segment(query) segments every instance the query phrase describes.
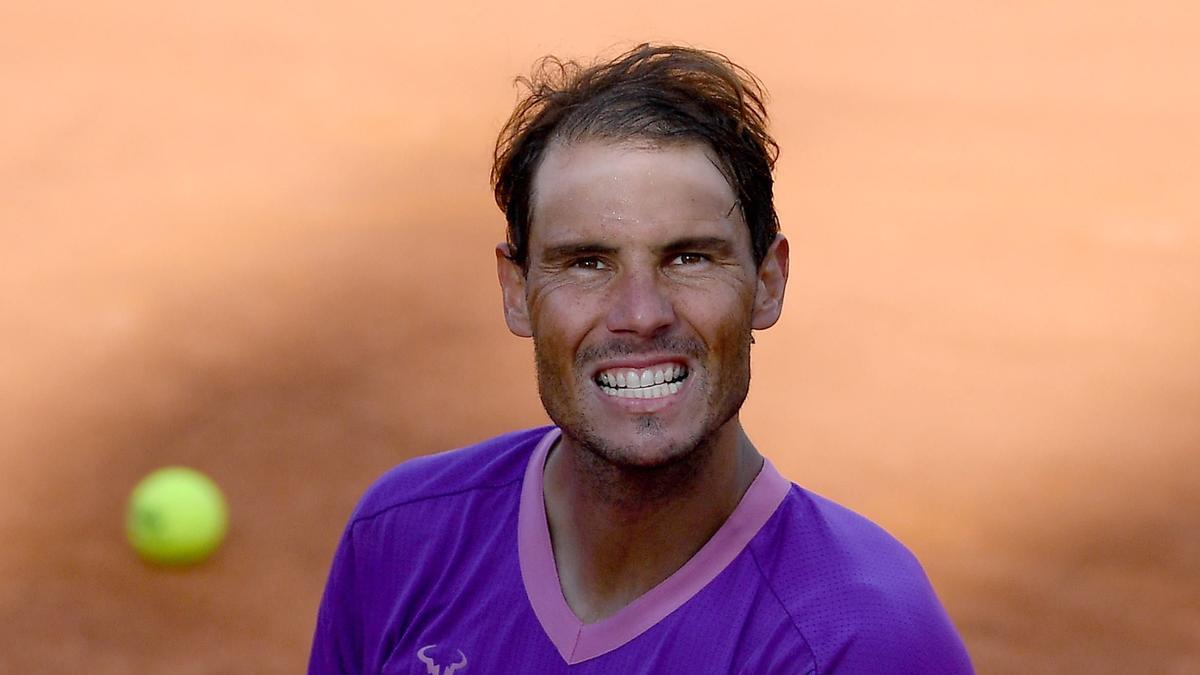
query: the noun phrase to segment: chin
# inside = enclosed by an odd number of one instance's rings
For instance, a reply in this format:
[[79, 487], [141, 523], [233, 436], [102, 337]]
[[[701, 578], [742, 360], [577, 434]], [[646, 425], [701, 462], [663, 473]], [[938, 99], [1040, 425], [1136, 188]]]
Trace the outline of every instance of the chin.
[[744, 396], [730, 397], [723, 401], [711, 401], [710, 388], [704, 380], [697, 380], [685, 398], [666, 410], [644, 414], [614, 412], [591, 382], [568, 378], [558, 379], [539, 377], [539, 392], [549, 417], [577, 447], [596, 460], [597, 466], [603, 465], [613, 469], [652, 473], [661, 470], [688, 472], [687, 466], [703, 464], [724, 426], [736, 413]]
[[697, 452], [708, 445], [709, 435], [700, 430], [693, 430], [689, 433], [677, 434], [665, 433], [659, 421], [651, 416], [634, 421], [637, 427], [624, 434], [609, 434], [596, 431], [594, 427], [583, 430], [563, 429], [589, 452], [606, 463], [619, 468], [648, 470], [667, 467], [685, 463], [696, 456]]

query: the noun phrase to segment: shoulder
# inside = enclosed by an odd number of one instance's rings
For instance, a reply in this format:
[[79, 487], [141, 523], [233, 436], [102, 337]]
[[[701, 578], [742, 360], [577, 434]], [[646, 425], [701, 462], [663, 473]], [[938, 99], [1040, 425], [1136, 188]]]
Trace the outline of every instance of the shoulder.
[[868, 519], [825, 498], [793, 485], [786, 499], [751, 546], [757, 564], [795, 626], [813, 650], [820, 672], [922, 672], [967, 673], [972, 671], [960, 639], [916, 557], [894, 537]]
[[335, 552], [317, 621], [309, 672], [376, 672], [388, 653], [378, 651], [390, 642], [397, 616], [409, 620], [422, 599], [461, 582], [462, 576], [485, 560], [490, 569], [515, 569], [515, 524], [521, 484], [531, 453], [550, 427], [510, 433], [463, 448], [409, 460], [385, 473], [368, 489], [355, 508]]
[[867, 518], [828, 499], [793, 484], [772, 522], [775, 546], [791, 554], [785, 560], [799, 556], [811, 574], [814, 568], [832, 582], [847, 582], [864, 579], [864, 573], [878, 583], [912, 581], [914, 575], [924, 578], [924, 574], [912, 553], [892, 535]]
[[350, 523], [368, 520], [394, 509], [416, 503], [517, 485], [522, 481], [529, 457], [537, 444], [552, 427], [542, 427], [512, 432], [465, 447], [411, 459], [389, 470], [369, 487], [355, 509]]

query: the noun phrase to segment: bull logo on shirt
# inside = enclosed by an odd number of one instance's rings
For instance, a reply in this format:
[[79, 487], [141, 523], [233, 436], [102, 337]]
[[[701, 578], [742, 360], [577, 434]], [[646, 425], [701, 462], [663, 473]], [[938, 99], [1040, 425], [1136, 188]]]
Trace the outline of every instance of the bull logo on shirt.
[[456, 650], [458, 658], [456, 662], [449, 664], [439, 664], [430, 653], [436, 648], [437, 644], [431, 644], [420, 648], [417, 652], [416, 656], [425, 665], [429, 675], [451, 675], [457, 671], [465, 669], [468, 661], [466, 655], [460, 650]]

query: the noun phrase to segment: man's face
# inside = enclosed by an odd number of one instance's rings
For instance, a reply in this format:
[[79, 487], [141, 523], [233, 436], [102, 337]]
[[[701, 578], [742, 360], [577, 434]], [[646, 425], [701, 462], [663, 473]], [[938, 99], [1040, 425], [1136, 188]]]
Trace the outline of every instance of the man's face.
[[509, 324], [514, 333], [533, 336], [540, 394], [549, 415], [571, 438], [614, 464], [648, 466], [664, 465], [683, 457], [735, 419], [749, 386], [749, 344], [751, 328], [767, 328], [778, 318], [787, 271], [787, 241], [778, 238], [761, 270], [754, 263], [747, 226], [742, 220], [734, 192], [702, 144], [651, 146], [597, 141], [553, 145], [548, 151], [533, 181], [533, 219], [530, 231], [527, 275], [502, 256], [500, 272]]

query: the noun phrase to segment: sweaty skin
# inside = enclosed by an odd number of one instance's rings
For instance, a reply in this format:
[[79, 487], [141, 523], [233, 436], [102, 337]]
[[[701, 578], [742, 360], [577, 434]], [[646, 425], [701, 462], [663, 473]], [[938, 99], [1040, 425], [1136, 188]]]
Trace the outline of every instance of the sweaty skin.
[[512, 262], [507, 244], [496, 247], [507, 324], [514, 334], [534, 338], [540, 396], [551, 418], [564, 432], [546, 463], [545, 500], [556, 564], [568, 605], [586, 623], [608, 617], [676, 571], [720, 528], [760, 469], [763, 461], [742, 430], [737, 414], [749, 387], [751, 329], [767, 329], [779, 319], [787, 277], [787, 239], [778, 235], [761, 266], [754, 263], [748, 230], [736, 205], [737, 197], [705, 146], [696, 143], [655, 145], [588, 140], [551, 146], [535, 176], [527, 272]]

